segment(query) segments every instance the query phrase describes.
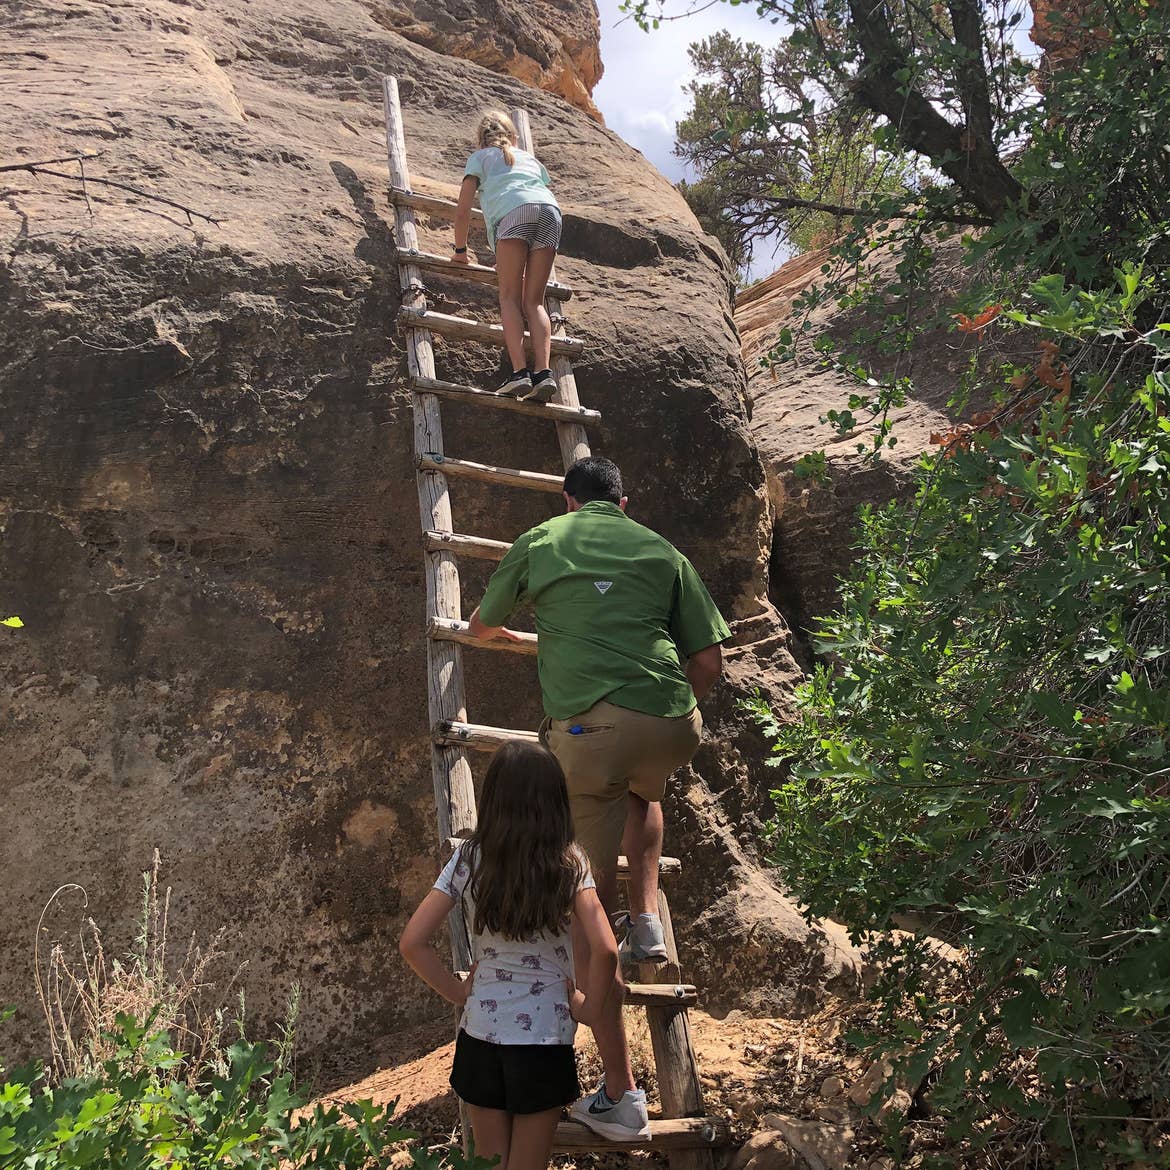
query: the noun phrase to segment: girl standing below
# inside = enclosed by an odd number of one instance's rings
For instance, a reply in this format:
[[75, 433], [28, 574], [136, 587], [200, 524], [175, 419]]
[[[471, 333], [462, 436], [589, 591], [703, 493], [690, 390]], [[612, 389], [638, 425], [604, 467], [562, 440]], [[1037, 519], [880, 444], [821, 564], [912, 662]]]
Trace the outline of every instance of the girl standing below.
[[[477, 831], [457, 850], [405, 929], [399, 945], [402, 955], [419, 976], [447, 1000], [463, 1008], [450, 1082], [469, 1110], [477, 1155], [500, 1158], [499, 1170], [545, 1170], [562, 1108], [579, 1093], [573, 1048], [575, 1023], [597, 1020], [607, 997], [618, 993], [616, 944], [584, 856], [574, 843], [565, 778], [554, 756], [538, 745], [511, 740], [496, 752], [484, 778]], [[449, 972], [430, 941], [460, 901], [472, 932], [473, 968], [463, 982]], [[580, 991], [575, 987], [569, 925], [573, 915], [589, 940], [590, 962]]]
[[[482, 118], [477, 131], [478, 149], [468, 158], [456, 211], [454, 261], [469, 263], [467, 244], [471, 210], [477, 187], [487, 227], [488, 243], [495, 251], [501, 316], [506, 346], [513, 370], [496, 392], [542, 402], [550, 401], [558, 387], [550, 368], [551, 324], [544, 304], [546, 289], [560, 242], [562, 222], [559, 207], [550, 189], [548, 172], [532, 154], [518, 148], [516, 127], [505, 113], [491, 109]], [[529, 372], [523, 341], [525, 316], [530, 330], [535, 372]]]

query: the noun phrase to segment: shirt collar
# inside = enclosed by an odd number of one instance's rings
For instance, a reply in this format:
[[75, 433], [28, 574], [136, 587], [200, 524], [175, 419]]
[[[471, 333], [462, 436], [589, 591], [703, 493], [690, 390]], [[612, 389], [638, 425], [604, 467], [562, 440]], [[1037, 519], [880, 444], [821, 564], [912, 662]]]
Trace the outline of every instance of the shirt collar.
[[609, 501], [601, 500], [594, 500], [583, 504], [577, 511], [582, 512], [607, 513], [625, 516], [624, 511], [616, 504]]

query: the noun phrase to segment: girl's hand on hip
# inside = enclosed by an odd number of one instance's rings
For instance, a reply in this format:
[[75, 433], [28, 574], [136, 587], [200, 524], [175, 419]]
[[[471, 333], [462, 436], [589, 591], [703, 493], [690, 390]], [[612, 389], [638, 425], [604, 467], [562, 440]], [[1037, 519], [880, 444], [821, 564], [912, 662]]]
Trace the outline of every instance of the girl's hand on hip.
[[594, 1020], [595, 1014], [587, 1003], [585, 995], [577, 988], [572, 979], [566, 979], [566, 986], [570, 1015], [576, 1022], [590, 1026]]
[[463, 1007], [470, 995], [473, 988], [474, 980], [478, 962], [473, 963], [467, 975], [458, 985], [458, 989], [455, 995], [451, 998], [451, 1002], [459, 1007]]

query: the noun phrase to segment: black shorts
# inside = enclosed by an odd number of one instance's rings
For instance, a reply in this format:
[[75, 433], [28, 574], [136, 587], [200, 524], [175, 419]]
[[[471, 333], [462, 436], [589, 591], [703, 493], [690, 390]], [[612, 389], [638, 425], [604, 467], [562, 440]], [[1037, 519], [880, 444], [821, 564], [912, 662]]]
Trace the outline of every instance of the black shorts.
[[580, 1094], [573, 1047], [569, 1045], [507, 1045], [488, 1042], [471, 1036], [461, 1029], [458, 1034], [450, 1083], [457, 1095], [469, 1105], [516, 1114], [531, 1114], [558, 1108], [573, 1102]]

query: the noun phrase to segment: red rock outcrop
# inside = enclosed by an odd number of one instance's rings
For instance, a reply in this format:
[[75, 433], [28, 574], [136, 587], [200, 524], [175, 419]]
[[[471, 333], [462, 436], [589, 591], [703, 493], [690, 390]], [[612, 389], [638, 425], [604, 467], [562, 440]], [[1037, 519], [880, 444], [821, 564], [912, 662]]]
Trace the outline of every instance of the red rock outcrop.
[[1032, 0], [1033, 21], [1029, 37], [1043, 52], [1037, 71], [1038, 82], [1042, 85], [1047, 74], [1071, 65], [1093, 48], [1106, 42], [1111, 35], [1108, 13], [1099, 0]]
[[599, 49], [600, 33], [598, 13], [593, 0], [496, 0], [488, 6], [474, 5], [456, 0], [405, 0], [401, 3], [375, 2], [369, 6], [374, 20], [409, 40], [450, 57], [461, 58], [514, 77], [528, 85], [559, 95], [600, 122], [604, 119], [590, 97], [603, 72]]
[[[836, 580], [850, 567], [860, 505], [884, 502], [908, 492], [915, 463], [931, 446], [930, 435], [947, 430], [956, 416], [949, 404], [958, 389], [975, 343], [971, 336], [939, 328], [921, 337], [910, 354], [889, 356], [867, 345], [848, 345], [876, 375], [909, 378], [913, 384], [905, 405], [892, 414], [898, 445], [875, 463], [856, 450], [859, 444], [869, 447], [874, 426], [864, 423], [842, 438], [823, 419], [829, 409], [843, 409], [857, 385], [825, 365], [813, 346], [823, 334], [844, 343], [867, 321], [863, 309], [841, 310], [834, 301], [820, 306], [806, 316], [792, 314], [793, 300], [808, 287], [826, 279], [821, 270], [829, 257], [825, 251], [795, 257], [770, 276], [740, 293], [734, 311], [748, 373], [752, 433], [765, 464], [775, 519], [771, 585], [790, 621], [802, 628], [832, 608], [837, 595]], [[917, 304], [900, 307], [924, 314], [956, 298], [966, 278], [959, 260], [958, 243], [940, 246], [930, 278], [919, 291]], [[797, 343], [795, 359], [763, 370], [758, 363], [786, 326], [793, 328]], [[829, 482], [823, 485], [796, 475], [793, 467], [805, 453], [825, 450]], [[889, 275], [893, 262], [888, 256], [874, 260], [875, 270]]]

